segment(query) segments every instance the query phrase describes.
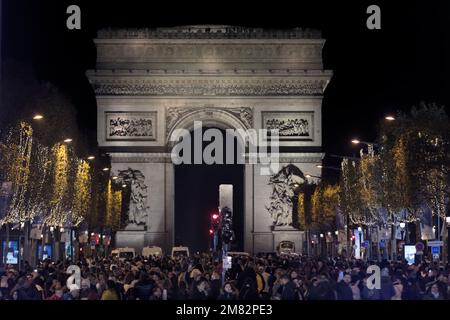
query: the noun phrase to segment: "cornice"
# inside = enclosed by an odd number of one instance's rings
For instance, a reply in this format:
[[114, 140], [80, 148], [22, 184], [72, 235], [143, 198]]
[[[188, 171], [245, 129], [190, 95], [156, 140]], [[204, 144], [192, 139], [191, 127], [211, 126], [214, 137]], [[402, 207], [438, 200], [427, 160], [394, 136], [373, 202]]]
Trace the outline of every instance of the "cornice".
[[320, 31], [313, 29], [304, 29], [300, 28], [288, 29], [273, 29], [253, 28], [236, 26], [222, 25], [189, 25], [164, 28], [142, 29], [131, 28], [113, 29], [100, 29], [97, 33], [97, 39], [153, 39], [166, 38], [175, 39], [179, 38], [186, 39], [232, 39], [236, 38], [253, 39], [278, 39], [282, 38], [291, 39], [307, 39], [311, 38], [316, 39], [321, 37]]

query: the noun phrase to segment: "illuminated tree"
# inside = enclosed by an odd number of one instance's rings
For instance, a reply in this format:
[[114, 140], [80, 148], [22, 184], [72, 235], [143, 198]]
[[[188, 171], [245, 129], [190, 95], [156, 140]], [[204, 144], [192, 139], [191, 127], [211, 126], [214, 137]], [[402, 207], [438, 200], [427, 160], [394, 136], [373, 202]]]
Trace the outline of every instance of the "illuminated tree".
[[311, 199], [312, 207], [312, 223], [315, 228], [319, 230], [326, 231], [335, 230], [336, 214], [336, 210], [339, 205], [339, 185], [330, 185], [323, 183], [319, 183], [314, 192]]
[[74, 195], [72, 207], [72, 214], [71, 218], [73, 226], [78, 226], [85, 218], [88, 213], [90, 208], [91, 196], [91, 175], [89, 163], [83, 160], [78, 160], [78, 164], [74, 186]]
[[389, 175], [390, 185], [386, 186], [387, 191], [388, 205], [391, 210], [396, 211], [407, 208], [410, 213], [408, 220], [412, 221], [418, 218], [415, 214], [423, 204], [429, 205], [434, 214], [440, 213], [441, 218], [445, 218], [445, 202], [449, 195], [450, 142], [450, 126], [449, 119], [443, 107], [422, 104], [420, 108], [413, 108], [409, 114], [399, 114], [396, 118], [395, 125], [391, 123], [382, 125], [381, 130], [381, 142], [384, 147], [381, 153], [384, 169]]
[[24, 222], [28, 219], [27, 208], [27, 200], [26, 196], [29, 188], [30, 167], [33, 139], [33, 131], [30, 125], [24, 122], [21, 122], [10, 130], [5, 142], [1, 148], [1, 170], [4, 181], [11, 183], [11, 193], [10, 202], [4, 216], [0, 221], [0, 225], [7, 223], [15, 223]]
[[122, 197], [122, 192], [119, 190], [114, 190], [113, 183], [109, 180], [107, 189], [106, 194], [106, 214], [105, 225], [113, 230], [119, 230], [121, 221]]

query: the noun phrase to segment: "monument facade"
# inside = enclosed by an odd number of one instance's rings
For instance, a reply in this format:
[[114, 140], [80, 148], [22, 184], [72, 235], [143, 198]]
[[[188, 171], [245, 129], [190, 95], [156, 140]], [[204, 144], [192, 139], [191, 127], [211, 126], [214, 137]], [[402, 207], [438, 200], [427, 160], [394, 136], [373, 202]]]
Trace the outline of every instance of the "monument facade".
[[95, 92], [97, 101], [98, 141], [100, 147], [112, 157], [111, 174], [117, 176], [118, 183], [128, 183], [131, 193], [127, 227], [117, 233], [115, 245], [141, 248], [147, 245], [161, 246], [165, 250], [170, 250], [175, 240], [174, 227], [174, 166], [170, 155], [173, 145], [169, 138], [176, 129], [193, 129], [194, 121], [202, 121], [203, 125], [224, 129], [278, 129], [280, 171], [272, 176], [260, 175], [260, 164], [245, 164], [244, 176], [244, 247], [247, 252], [273, 252], [280, 240], [294, 240], [300, 252], [304, 240], [302, 231], [296, 229], [292, 222], [293, 194], [295, 188], [305, 182], [307, 174], [320, 177], [320, 170], [316, 167], [323, 159], [322, 147], [321, 108], [323, 93], [333, 73], [323, 69], [322, 58], [323, 39], [318, 31], [301, 29], [271, 30], [226, 26], [183, 26], [171, 28], [141, 29], [105, 29], [99, 31], [96, 39], [97, 59], [96, 69], [87, 71], [87, 75]]

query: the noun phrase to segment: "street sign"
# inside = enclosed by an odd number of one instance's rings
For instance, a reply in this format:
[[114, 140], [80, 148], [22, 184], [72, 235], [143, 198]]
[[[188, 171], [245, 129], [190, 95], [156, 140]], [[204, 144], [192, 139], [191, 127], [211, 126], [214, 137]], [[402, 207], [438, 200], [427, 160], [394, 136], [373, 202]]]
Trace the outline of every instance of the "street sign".
[[417, 242], [415, 246], [416, 247], [416, 251], [420, 252], [424, 250], [425, 247], [423, 243], [421, 242]]
[[440, 252], [440, 247], [436, 246], [433, 246], [432, 249], [432, 254], [435, 255], [437, 254], [438, 256]]
[[443, 246], [443, 241], [428, 241], [428, 246], [431, 247], [439, 247]]
[[227, 259], [223, 259], [223, 268], [224, 270], [229, 269], [232, 267], [232, 257], [228, 256], [225, 258]]

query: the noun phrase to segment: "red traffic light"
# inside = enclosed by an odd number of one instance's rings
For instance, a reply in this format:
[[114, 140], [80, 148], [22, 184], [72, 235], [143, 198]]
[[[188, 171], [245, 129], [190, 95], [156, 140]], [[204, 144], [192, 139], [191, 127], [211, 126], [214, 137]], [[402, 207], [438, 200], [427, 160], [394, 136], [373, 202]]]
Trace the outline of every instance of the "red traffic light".
[[356, 239], [355, 235], [352, 235], [351, 239], [352, 241]]
[[209, 229], [210, 236], [211, 235], [215, 234], [214, 233], [214, 230], [213, 229]]
[[217, 220], [219, 217], [219, 215], [215, 213], [212, 215], [212, 219], [215, 220]]

